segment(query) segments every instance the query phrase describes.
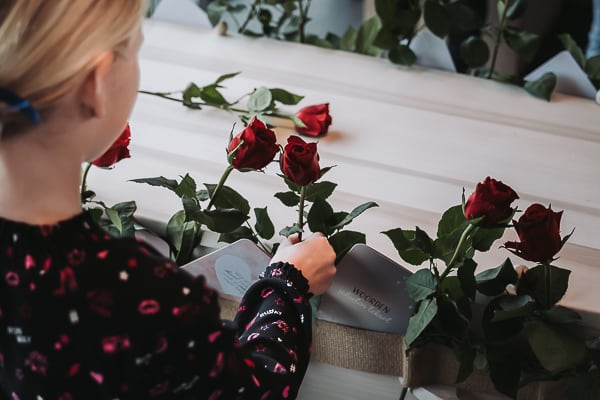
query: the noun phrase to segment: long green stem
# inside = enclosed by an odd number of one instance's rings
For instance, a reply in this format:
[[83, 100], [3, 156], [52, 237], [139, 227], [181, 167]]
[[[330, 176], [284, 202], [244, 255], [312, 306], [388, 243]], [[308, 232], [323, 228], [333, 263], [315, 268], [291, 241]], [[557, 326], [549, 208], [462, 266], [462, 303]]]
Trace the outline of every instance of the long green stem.
[[440, 276], [439, 281], [443, 280], [451, 271], [453, 269], [453, 265], [461, 251], [465, 241], [469, 234], [474, 230], [476, 226], [470, 223], [465, 229], [462, 234], [456, 247], [452, 257], [447, 265], [446, 269], [445, 269]]
[[87, 190], [87, 177], [92, 164], [91, 162], [88, 162], [86, 166], [82, 175], [82, 179], [80, 193], [82, 203], [85, 199], [84, 200], [84, 195]]
[[[499, 25], [498, 30], [496, 33], [494, 49], [491, 63], [487, 78], [489, 79], [492, 78], [494, 72], [500, 45], [503, 31], [505, 27], [506, 21], [506, 17], [509, 6], [508, 1], [507, 1], [504, 6], [503, 14], [500, 16], [499, 14]], [[498, 0], [501, 1], [504, 3], [504, 0]]]
[[551, 266], [546, 262], [541, 265], [543, 265], [545, 290], [545, 308], [548, 309], [552, 306], [550, 298], [551, 286]]
[[267, 253], [267, 254], [271, 254], [271, 250], [261, 241], [258, 235], [257, 235], [252, 227], [248, 221], [246, 221], [246, 223], [247, 227], [251, 230], [252, 234], [252, 236], [256, 239], [257, 243], [257, 245], [263, 249], [263, 251]]
[[206, 209], [208, 211], [210, 210], [215, 200], [228, 177], [233, 170], [234, 169], [232, 165], [228, 165], [224, 172], [223, 173], [218, 183], [210, 197], [210, 201]]
[[304, 209], [306, 190], [306, 186], [302, 186], [301, 188], [299, 206], [298, 221], [298, 225], [300, 229], [298, 236], [300, 242], [302, 240], [302, 236], [304, 223]]
[[300, 19], [299, 28], [299, 39], [300, 43], [304, 43], [305, 41], [305, 26], [308, 21], [308, 12], [311, 4], [311, 0], [307, 0], [305, 9], [302, 6], [302, 0], [299, 0]]
[[[172, 96], [171, 95], [179, 92], [152, 92], [143, 90], [139, 90], [138, 93], [156, 96], [169, 100], [181, 103], [183, 103], [183, 100]], [[198, 106], [212, 107], [225, 110], [226, 111], [243, 114], [247, 114], [249, 111], [245, 109], [233, 107], [225, 106], [219, 106], [211, 104], [198, 102], [199, 103], [193, 103]], [[284, 114], [273, 111], [268, 111], [265, 115], [272, 117], [280, 118], [285, 119], [291, 119], [291, 114]], [[237, 104], [241, 99], [248, 95], [244, 95], [239, 99], [235, 102], [230, 104]]]
[[238, 30], [238, 33], [243, 33], [246, 28], [246, 27], [252, 18], [256, 13], [256, 7], [260, 0], [255, 0], [250, 9], [246, 18]]

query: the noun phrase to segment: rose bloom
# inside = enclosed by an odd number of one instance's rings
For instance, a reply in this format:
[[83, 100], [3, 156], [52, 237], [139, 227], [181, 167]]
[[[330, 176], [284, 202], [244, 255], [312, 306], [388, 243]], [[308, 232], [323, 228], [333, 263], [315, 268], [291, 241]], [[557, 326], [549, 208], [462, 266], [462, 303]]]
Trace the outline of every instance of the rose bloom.
[[125, 158], [130, 158], [130, 153], [128, 147], [130, 143], [130, 139], [131, 133], [129, 124], [127, 124], [120, 136], [116, 140], [106, 152], [101, 156], [92, 162], [92, 164], [98, 167], [108, 168], [114, 165], [121, 160]]
[[484, 217], [479, 225], [488, 228], [496, 226], [499, 222], [509, 218], [512, 212], [511, 203], [519, 198], [514, 190], [500, 181], [488, 177], [482, 182], [477, 184], [475, 192], [473, 192], [467, 201], [465, 207], [465, 217], [470, 220], [475, 218]]
[[527, 260], [535, 262], [550, 262], [562, 247], [565, 241], [560, 237], [560, 222], [563, 211], [555, 212], [549, 207], [547, 208], [540, 204], [532, 204], [521, 217], [518, 222], [514, 221], [515, 229], [521, 242], [506, 242], [504, 246], [509, 249], [513, 249], [516, 254]]
[[[274, 132], [266, 127], [264, 123], [254, 117], [250, 122], [246, 128], [231, 140], [227, 148], [228, 154], [235, 150], [231, 163], [235, 169], [253, 169], [258, 170], [263, 168], [269, 164], [279, 150], [279, 148], [276, 142], [277, 138]], [[242, 140], [243, 142], [235, 151]]]
[[305, 107], [299, 110], [296, 116], [299, 119], [305, 124], [305, 127], [296, 126], [295, 129], [298, 133], [310, 136], [316, 137], [325, 135], [327, 133], [328, 129], [332, 122], [332, 118], [329, 113], [329, 106], [328, 102], [323, 104], [313, 105]]
[[316, 181], [320, 176], [319, 156], [317, 152], [317, 143], [307, 143], [299, 137], [293, 135], [289, 137], [280, 161], [280, 166], [284, 175], [297, 185], [305, 186]]

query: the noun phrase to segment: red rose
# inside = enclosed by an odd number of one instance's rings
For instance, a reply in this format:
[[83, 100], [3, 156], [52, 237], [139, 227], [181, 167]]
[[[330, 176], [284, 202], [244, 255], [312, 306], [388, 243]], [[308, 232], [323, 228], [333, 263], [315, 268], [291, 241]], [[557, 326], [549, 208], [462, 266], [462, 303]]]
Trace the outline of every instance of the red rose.
[[106, 152], [101, 156], [92, 162], [92, 164], [98, 167], [108, 168], [112, 166], [121, 160], [125, 158], [130, 158], [130, 153], [128, 147], [130, 143], [130, 139], [131, 133], [129, 124], [127, 124], [120, 136], [116, 140]]
[[568, 237], [561, 239], [560, 234], [560, 222], [563, 211], [555, 212], [549, 207], [547, 208], [540, 204], [532, 204], [521, 217], [518, 222], [513, 221], [520, 242], [506, 242], [504, 246], [509, 249], [514, 249], [514, 253], [527, 260], [535, 262], [547, 262], [551, 261], [561, 248]]
[[247, 127], [230, 141], [227, 150], [229, 154], [233, 153], [231, 160], [233, 167], [237, 169], [261, 169], [268, 165], [273, 159], [279, 148], [276, 142], [277, 138], [274, 132], [266, 127], [262, 122], [254, 117], [250, 122]]
[[297, 133], [315, 137], [324, 135], [327, 133], [328, 129], [332, 122], [332, 119], [329, 113], [329, 106], [328, 102], [323, 104], [315, 105], [305, 107], [299, 110], [296, 116], [299, 119], [304, 123], [305, 127], [296, 126], [295, 129]]
[[320, 176], [319, 156], [317, 152], [317, 143], [307, 143], [299, 137], [293, 135], [289, 137], [280, 161], [280, 166], [284, 175], [297, 185], [305, 186], [316, 181]]
[[500, 222], [510, 217], [512, 213], [511, 203], [515, 200], [519, 198], [514, 190], [500, 181], [488, 177], [482, 182], [477, 184], [475, 192], [471, 194], [465, 205], [465, 217], [470, 220], [475, 218], [484, 217], [479, 225], [483, 227], [494, 227]]

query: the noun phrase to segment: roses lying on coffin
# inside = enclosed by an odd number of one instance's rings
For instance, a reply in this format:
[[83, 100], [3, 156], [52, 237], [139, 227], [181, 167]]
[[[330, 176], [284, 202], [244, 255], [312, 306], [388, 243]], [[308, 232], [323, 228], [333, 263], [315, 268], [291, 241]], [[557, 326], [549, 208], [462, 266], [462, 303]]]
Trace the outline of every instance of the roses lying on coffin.
[[[410, 351], [429, 342], [441, 343], [453, 348], [460, 364], [457, 381], [465, 380], [476, 366], [488, 368], [492, 381], [498, 391], [515, 399], [519, 387], [534, 379], [552, 379], [568, 375], [576, 368], [587, 368], [586, 362], [591, 351], [584, 342], [569, 330], [580, 319], [576, 312], [555, 304], [565, 295], [570, 271], [550, 264], [570, 235], [560, 238], [560, 221], [562, 212], [557, 213], [539, 204], [531, 205], [518, 221], [512, 221], [521, 242], [507, 241], [504, 246], [522, 258], [538, 263], [533, 268], [523, 269], [519, 277], [509, 257], [499, 266], [476, 274], [475, 253], [488, 251], [496, 240], [501, 238], [517, 210], [512, 204], [519, 197], [514, 190], [500, 181], [488, 177], [478, 185], [466, 202], [463, 193], [463, 204], [452, 207], [444, 212], [438, 224], [437, 238], [433, 239], [425, 232], [417, 227], [413, 230], [394, 229], [384, 232], [392, 241], [402, 259], [416, 266], [428, 261], [428, 267], [417, 271], [407, 282], [407, 292], [416, 303], [416, 312], [410, 319], [405, 339]], [[480, 321], [473, 320], [475, 304], [485, 301], [483, 313]], [[516, 291], [511, 294], [506, 290], [508, 285], [515, 285]], [[473, 330], [482, 332], [483, 336], [473, 334]]]
[[135, 201], [129, 201], [118, 203], [110, 207], [100, 201], [95, 200], [95, 192], [87, 188], [87, 178], [92, 165], [102, 168], [109, 169], [114, 167], [117, 163], [126, 158], [130, 157], [129, 149], [131, 134], [130, 126], [128, 122], [122, 132], [108, 149], [99, 157], [93, 161], [86, 164], [82, 176], [81, 190], [80, 188], [82, 205], [88, 208], [92, 216], [96, 222], [115, 237], [133, 237], [135, 233], [133, 215], [137, 208]]
[[327, 103], [304, 107], [299, 110], [296, 115], [297, 120], [301, 120], [304, 126], [300, 125], [301, 126], [296, 125], [295, 128], [296, 132], [304, 135], [316, 137], [325, 135], [327, 133], [328, 129], [332, 122], [332, 118], [329, 112], [329, 104]]
[[[290, 136], [283, 151], [276, 143], [276, 134], [256, 117], [251, 120], [246, 128], [234, 137], [231, 133], [227, 149], [227, 166], [217, 184], [204, 184], [205, 189], [199, 189], [194, 179], [188, 174], [178, 180], [161, 177], [136, 179], [132, 181], [168, 188], [182, 200], [183, 209], [174, 214], [167, 224], [166, 239], [170, 246], [173, 259], [179, 264], [184, 264], [196, 257], [204, 228], [220, 234], [219, 241], [230, 242], [243, 238], [252, 240], [268, 252], [273, 252], [273, 245], [267, 242], [275, 236], [275, 228], [266, 207], [254, 208], [252, 217], [250, 204], [241, 194], [225, 184], [231, 172], [235, 170], [245, 173], [264, 170], [270, 162], [279, 162], [284, 180], [289, 190], [273, 194], [287, 207], [298, 207], [297, 222], [280, 230], [279, 235], [302, 234], [307, 223], [310, 230], [323, 232], [329, 239], [338, 257], [343, 256], [355, 243], [366, 243], [363, 233], [343, 229], [365, 210], [377, 206], [374, 202], [363, 203], [350, 212], [336, 212], [327, 200], [333, 193], [337, 185], [332, 182], [320, 180], [331, 167], [320, 168], [318, 161], [317, 143], [307, 143], [297, 136]], [[280, 154], [279, 160], [274, 159]]]
[[[296, 132], [300, 134], [314, 137], [326, 135], [332, 120], [329, 110], [329, 104], [325, 103], [303, 107], [295, 114], [288, 114], [279, 109], [281, 105], [288, 106], [299, 104], [304, 97], [279, 88], [258, 87], [235, 100], [227, 100], [220, 90], [223, 82], [237, 76], [239, 72], [220, 75], [214, 82], [204, 86], [200, 86], [192, 82], [183, 91], [163, 92], [153, 92], [141, 90], [140, 93], [151, 95], [179, 102], [185, 107], [197, 110], [207, 107], [213, 107], [236, 114], [247, 125], [253, 116], [266, 117], [270, 118], [272, 123], [274, 119], [288, 119], [292, 121]], [[247, 98], [246, 108], [240, 106], [241, 101]]]

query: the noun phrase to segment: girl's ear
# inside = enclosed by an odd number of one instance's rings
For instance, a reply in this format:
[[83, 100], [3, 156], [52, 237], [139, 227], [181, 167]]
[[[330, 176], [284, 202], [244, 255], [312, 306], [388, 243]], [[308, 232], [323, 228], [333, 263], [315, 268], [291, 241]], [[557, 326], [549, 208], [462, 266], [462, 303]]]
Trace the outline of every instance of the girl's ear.
[[106, 113], [108, 99], [105, 97], [107, 81], [108, 76], [114, 60], [114, 52], [104, 52], [97, 60], [93, 67], [81, 83], [79, 99], [82, 109], [86, 116], [91, 117], [103, 117]]

